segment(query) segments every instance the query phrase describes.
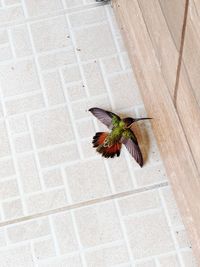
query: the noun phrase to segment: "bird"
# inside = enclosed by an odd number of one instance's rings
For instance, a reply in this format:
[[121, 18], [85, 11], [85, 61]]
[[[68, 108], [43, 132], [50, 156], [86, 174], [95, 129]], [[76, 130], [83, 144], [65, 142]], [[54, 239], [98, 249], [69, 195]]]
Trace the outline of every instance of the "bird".
[[120, 155], [122, 144], [124, 144], [126, 148], [138, 164], [142, 167], [144, 162], [143, 161], [143, 157], [136, 137], [134, 133], [131, 129], [133, 123], [143, 120], [149, 120], [153, 118], [133, 118], [131, 117], [121, 118], [113, 112], [102, 109], [97, 107], [93, 107], [88, 110], [101, 122], [109, 128], [112, 132], [98, 132], [94, 135], [92, 143], [94, 148], [96, 148], [96, 151], [106, 158], [114, 158], [115, 156], [119, 157]]
[[96, 0], [96, 2], [101, 2], [106, 3], [110, 1], [111, 0]]

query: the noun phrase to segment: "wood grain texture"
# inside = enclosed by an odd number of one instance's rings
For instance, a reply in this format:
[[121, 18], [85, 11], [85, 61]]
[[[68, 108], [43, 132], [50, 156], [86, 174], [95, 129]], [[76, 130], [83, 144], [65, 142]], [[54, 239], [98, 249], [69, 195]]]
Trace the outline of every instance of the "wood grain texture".
[[188, 17], [188, 21], [186, 29], [185, 42], [184, 47], [183, 58], [188, 74], [196, 99], [200, 107], [200, 10], [198, 10], [198, 6], [200, 9], [200, 0], [191, 0], [190, 5]]
[[174, 41], [177, 48], [178, 49], [180, 48], [181, 38], [181, 33], [183, 22], [184, 12], [185, 4], [186, 0], [159, 0], [165, 18], [172, 35]]
[[179, 54], [172, 38], [168, 27], [162, 12], [160, 5], [159, 0], [148, 0], [148, 6], [146, 0], [138, 0], [138, 2], [140, 9], [151, 39], [156, 55], [159, 64], [165, 80], [169, 90], [172, 97], [174, 96], [174, 91], [175, 85], [176, 75], [178, 60], [178, 56]]
[[[127, 46], [129, 51], [129, 54], [144, 101], [148, 115], [153, 117], [152, 125], [166, 168], [177, 202], [185, 224], [188, 230], [195, 254], [200, 264], [200, 226], [199, 222], [200, 216], [200, 178], [199, 171], [197, 167], [198, 153], [200, 145], [200, 138], [197, 139], [198, 135], [199, 119], [197, 114], [196, 128], [190, 137], [190, 127], [186, 132], [184, 128], [189, 126], [189, 116], [197, 112], [197, 107], [193, 105], [195, 99], [194, 95], [189, 93], [190, 80], [184, 67], [181, 71], [180, 76], [180, 80], [178, 94], [177, 110], [172, 97], [168, 88], [169, 84], [164, 77], [159, 61], [156, 41], [152, 41], [152, 37], [153, 25], [148, 16], [144, 14], [140, 5], [142, 0], [113, 0], [114, 9]], [[196, 142], [197, 149], [194, 148]], [[158, 29], [159, 25], [154, 28]], [[164, 34], [168, 34], [166, 30]], [[188, 115], [186, 109], [188, 108]]]

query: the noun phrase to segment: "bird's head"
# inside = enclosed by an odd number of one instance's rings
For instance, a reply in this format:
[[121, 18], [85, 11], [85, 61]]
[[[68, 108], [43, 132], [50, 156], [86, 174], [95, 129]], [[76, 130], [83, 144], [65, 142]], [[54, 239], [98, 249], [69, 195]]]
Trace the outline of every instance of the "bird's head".
[[129, 117], [125, 118], [124, 117], [123, 121], [125, 125], [125, 128], [130, 128], [131, 126], [135, 121], [133, 118]]

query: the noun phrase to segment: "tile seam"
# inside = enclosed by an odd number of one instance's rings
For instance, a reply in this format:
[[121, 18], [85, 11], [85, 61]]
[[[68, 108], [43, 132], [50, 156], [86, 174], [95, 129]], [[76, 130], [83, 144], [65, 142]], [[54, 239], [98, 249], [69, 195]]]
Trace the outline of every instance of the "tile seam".
[[168, 180], [164, 182], [155, 184], [127, 191], [110, 195], [103, 197], [89, 200], [72, 204], [62, 207], [34, 214], [21, 217], [14, 219], [9, 220], [0, 222], [0, 228], [10, 225], [24, 222], [36, 219], [55, 214], [62, 212], [74, 210], [80, 208], [82, 208], [97, 204], [104, 203], [104, 202], [119, 199], [141, 193], [162, 188], [169, 186]]

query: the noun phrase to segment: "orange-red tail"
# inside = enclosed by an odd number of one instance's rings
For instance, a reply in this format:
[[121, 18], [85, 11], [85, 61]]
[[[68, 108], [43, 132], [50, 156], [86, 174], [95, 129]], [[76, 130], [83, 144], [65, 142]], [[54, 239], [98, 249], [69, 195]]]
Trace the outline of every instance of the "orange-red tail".
[[108, 133], [104, 132], [97, 132], [95, 136], [93, 138], [93, 147], [96, 147], [97, 152], [98, 152], [103, 155], [102, 156], [107, 158], [111, 157], [112, 159], [115, 155], [119, 156], [120, 154], [121, 147], [121, 143], [115, 143], [114, 145], [110, 146], [105, 146], [104, 143], [105, 140], [108, 135]]

